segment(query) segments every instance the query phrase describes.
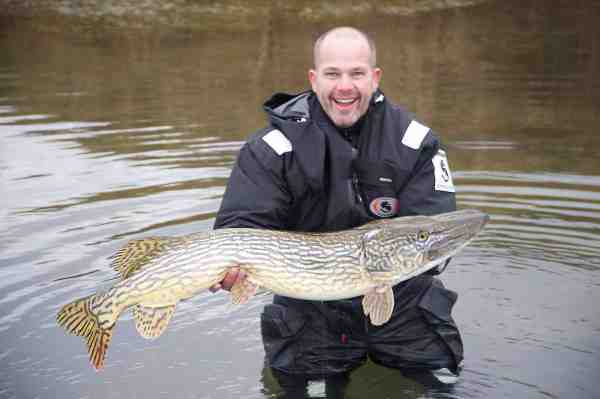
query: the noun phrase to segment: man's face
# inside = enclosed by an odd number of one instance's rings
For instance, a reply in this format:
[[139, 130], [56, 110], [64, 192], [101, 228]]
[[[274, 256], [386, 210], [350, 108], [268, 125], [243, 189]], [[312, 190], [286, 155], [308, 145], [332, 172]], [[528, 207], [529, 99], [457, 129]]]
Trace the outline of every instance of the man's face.
[[320, 46], [315, 68], [309, 71], [309, 79], [313, 90], [316, 94], [324, 110], [337, 127], [350, 127], [362, 116], [366, 113], [372, 95], [378, 86], [381, 75], [381, 70], [372, 66], [370, 61], [370, 50], [367, 42], [359, 37], [326, 37]]

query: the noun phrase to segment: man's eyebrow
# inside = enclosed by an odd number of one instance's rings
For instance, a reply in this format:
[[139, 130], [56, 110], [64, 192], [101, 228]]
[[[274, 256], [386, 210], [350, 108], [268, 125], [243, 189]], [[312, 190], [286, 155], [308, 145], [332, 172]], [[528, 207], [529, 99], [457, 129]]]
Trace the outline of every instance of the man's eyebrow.
[[[338, 67], [334, 66], [327, 66], [322, 69], [325, 71], [339, 71], [343, 69], [343, 68]], [[356, 66], [348, 69], [351, 72], [360, 71], [364, 71], [368, 68], [364, 66]]]

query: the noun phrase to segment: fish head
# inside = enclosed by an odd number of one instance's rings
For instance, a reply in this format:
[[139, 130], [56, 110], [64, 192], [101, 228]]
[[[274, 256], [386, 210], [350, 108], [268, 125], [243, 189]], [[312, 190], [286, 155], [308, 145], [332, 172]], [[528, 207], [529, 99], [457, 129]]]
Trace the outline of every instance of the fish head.
[[468, 209], [431, 216], [425, 216], [403, 217], [386, 221], [380, 224], [373, 224], [363, 235], [361, 246], [361, 262], [370, 274], [385, 279], [390, 279], [405, 275], [415, 275], [426, 271], [442, 263], [456, 254], [477, 236], [489, 219], [488, 215], [477, 210]]
[[473, 240], [483, 229], [489, 219], [488, 215], [480, 211], [472, 209], [468, 209], [432, 216], [432, 223], [417, 233], [415, 245], [423, 254], [423, 263], [437, 265], [445, 261], [455, 255]]

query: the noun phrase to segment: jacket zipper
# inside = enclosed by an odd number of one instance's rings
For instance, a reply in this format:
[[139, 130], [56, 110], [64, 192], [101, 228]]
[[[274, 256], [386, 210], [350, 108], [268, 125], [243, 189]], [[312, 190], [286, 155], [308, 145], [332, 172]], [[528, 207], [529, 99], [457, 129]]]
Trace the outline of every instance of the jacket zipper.
[[355, 202], [362, 204], [363, 202], [362, 198], [360, 195], [359, 187], [359, 183], [357, 174], [353, 171], [352, 182], [352, 189], [354, 197]]

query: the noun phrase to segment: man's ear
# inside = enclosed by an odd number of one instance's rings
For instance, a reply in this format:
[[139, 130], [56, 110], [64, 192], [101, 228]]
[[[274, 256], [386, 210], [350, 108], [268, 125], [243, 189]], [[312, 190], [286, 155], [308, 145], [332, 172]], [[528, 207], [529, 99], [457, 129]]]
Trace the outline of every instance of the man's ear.
[[376, 90], [379, 86], [379, 83], [381, 79], [382, 73], [382, 69], [377, 67], [373, 69], [373, 79], [375, 83], [375, 88]]
[[313, 91], [317, 91], [315, 89], [316, 87], [317, 71], [313, 69], [309, 69], [308, 74], [308, 78], [311, 85]]

